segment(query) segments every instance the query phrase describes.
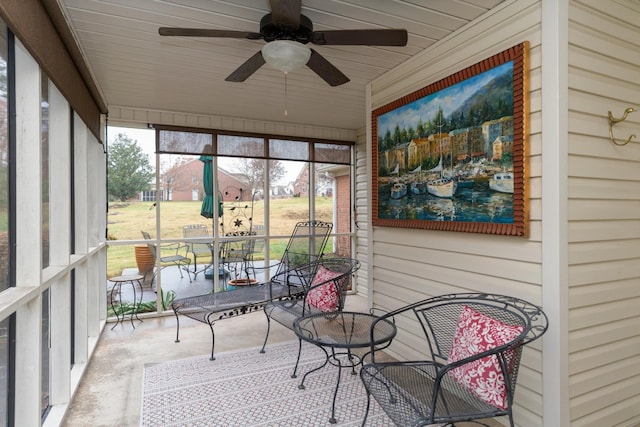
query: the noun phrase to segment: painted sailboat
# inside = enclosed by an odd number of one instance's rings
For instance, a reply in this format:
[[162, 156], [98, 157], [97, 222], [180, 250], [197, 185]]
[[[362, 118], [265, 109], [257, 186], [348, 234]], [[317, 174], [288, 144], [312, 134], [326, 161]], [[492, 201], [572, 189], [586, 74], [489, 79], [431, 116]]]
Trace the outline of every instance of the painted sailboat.
[[407, 185], [399, 181], [399, 165], [398, 163], [392, 173], [397, 175], [397, 179], [391, 181], [390, 197], [394, 199], [399, 199], [407, 195]]
[[457, 190], [457, 182], [450, 178], [443, 176], [442, 157], [441, 155], [438, 166], [428, 171], [431, 173], [435, 172], [439, 172], [439, 178], [427, 181], [427, 190], [431, 195], [442, 198], [452, 198]]
[[429, 193], [437, 197], [444, 198], [453, 198], [454, 195], [457, 189], [457, 182], [449, 178], [441, 178], [429, 181], [427, 184], [427, 189]]
[[416, 195], [419, 195], [427, 193], [427, 185], [425, 181], [422, 176], [421, 164], [410, 173], [414, 175], [411, 182], [410, 187], [411, 192]]
[[402, 197], [406, 196], [407, 192], [407, 185], [403, 183], [399, 182], [397, 182], [392, 184], [390, 192], [390, 197], [396, 199], [402, 198]]
[[513, 194], [514, 190], [514, 177], [512, 172], [501, 172], [495, 174], [489, 181], [489, 186], [492, 190], [503, 193], [509, 193]]
[[440, 158], [438, 166], [429, 171], [432, 172], [439, 172], [439, 178], [427, 181], [427, 191], [432, 195], [441, 198], [453, 198], [454, 195], [457, 189], [457, 182], [452, 178], [443, 176], [443, 165], [442, 165], [444, 154], [442, 144], [442, 137], [441, 139], [443, 125], [440, 121], [438, 137], [440, 148]]

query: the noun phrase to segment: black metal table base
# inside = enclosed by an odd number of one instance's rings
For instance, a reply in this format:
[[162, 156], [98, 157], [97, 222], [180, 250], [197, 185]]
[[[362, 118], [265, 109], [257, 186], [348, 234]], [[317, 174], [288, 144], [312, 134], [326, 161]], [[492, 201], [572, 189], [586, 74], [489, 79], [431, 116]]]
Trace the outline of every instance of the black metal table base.
[[[138, 321], [143, 322], [138, 316], [138, 310], [142, 302], [143, 296], [143, 290], [142, 285], [143, 275], [124, 275], [110, 278], [109, 280], [113, 282], [113, 285], [111, 289], [111, 307], [114, 312], [117, 320], [111, 328], [112, 331], [118, 323], [124, 322], [125, 318], [125, 314], [122, 308], [122, 284], [130, 284], [133, 291], [133, 302], [131, 310], [130, 319], [132, 327], [136, 329], [133, 320], [134, 316]], [[114, 306], [114, 294], [117, 287], [118, 293], [118, 300], [119, 302], [118, 309]], [[140, 298], [138, 299], [136, 295], [136, 282], [140, 288]], [[118, 311], [118, 310], [122, 311], [122, 320]]]
[[[361, 366], [364, 358], [370, 353], [372, 346], [382, 349], [389, 346], [396, 333], [395, 324], [389, 321], [380, 322], [379, 327], [375, 331], [371, 331], [371, 325], [379, 318], [369, 313], [342, 311], [309, 314], [298, 318], [294, 323], [294, 331], [301, 340], [311, 343], [323, 350], [326, 356], [325, 361], [319, 366], [306, 373], [298, 387], [304, 389], [304, 383], [308, 375], [330, 364], [338, 367], [338, 374], [333, 396], [331, 414], [329, 421], [332, 424], [338, 423], [335, 416], [335, 407], [343, 368], [351, 368], [351, 375], [357, 375], [356, 367]], [[352, 353], [356, 348], [366, 352], [362, 356]]]
[[[331, 416], [328, 421], [332, 424], [336, 424], [337, 420], [335, 417], [335, 406], [343, 368], [351, 368], [351, 375], [357, 375], [356, 367], [362, 365], [363, 358], [349, 351], [336, 352], [334, 348], [331, 349], [331, 355], [322, 345], [315, 345], [325, 353], [326, 357], [325, 361], [319, 366], [305, 373], [298, 387], [300, 389], [305, 389], [304, 383], [308, 375], [323, 368], [328, 364], [338, 367], [338, 374], [332, 402], [332, 407]], [[346, 359], [346, 364], [341, 361], [342, 358]]]

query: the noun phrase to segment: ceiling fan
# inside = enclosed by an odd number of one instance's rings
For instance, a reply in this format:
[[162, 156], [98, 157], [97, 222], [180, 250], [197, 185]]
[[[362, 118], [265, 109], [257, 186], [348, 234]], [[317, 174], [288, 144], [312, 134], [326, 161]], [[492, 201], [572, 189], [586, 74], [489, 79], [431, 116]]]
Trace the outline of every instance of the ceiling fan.
[[320, 45], [352, 45], [405, 46], [407, 42], [407, 31], [403, 29], [372, 29], [313, 31], [312, 21], [301, 13], [301, 0], [270, 0], [271, 13], [266, 14], [260, 21], [260, 32], [254, 32], [192, 28], [160, 27], [159, 34], [165, 36], [236, 38], [254, 40], [264, 40], [267, 44], [232, 73], [224, 80], [232, 82], [243, 82], [267, 62], [286, 73], [292, 70], [306, 65], [319, 76], [332, 86], [337, 86], [348, 82], [349, 78], [315, 50], [304, 46], [309, 43]]

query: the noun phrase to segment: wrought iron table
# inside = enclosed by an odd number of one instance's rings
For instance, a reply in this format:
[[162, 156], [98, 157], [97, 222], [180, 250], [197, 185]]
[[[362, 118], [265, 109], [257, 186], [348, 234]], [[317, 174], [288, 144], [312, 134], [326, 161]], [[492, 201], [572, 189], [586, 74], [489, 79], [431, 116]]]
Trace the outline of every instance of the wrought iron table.
[[[122, 308], [122, 290], [121, 288], [123, 284], [131, 284], [133, 291], [133, 303], [131, 313], [131, 323], [134, 329], [135, 329], [133, 318], [135, 314], [135, 318], [141, 322], [143, 321], [138, 317], [138, 310], [139, 306], [142, 302], [143, 294], [143, 290], [142, 285], [143, 275], [137, 274], [133, 274], [129, 275], [124, 275], [112, 277], [107, 280], [113, 282], [113, 285], [111, 289], [111, 307], [117, 319], [111, 329], [112, 331], [117, 324], [124, 321], [125, 314]], [[113, 303], [114, 299], [114, 293], [117, 287], [118, 291], [119, 303], [119, 308], [122, 312], [122, 319], [121, 321], [120, 316]], [[136, 298], [136, 281], [140, 288], [140, 299]]]
[[317, 346], [323, 350], [326, 356], [325, 362], [318, 367], [305, 373], [298, 388], [305, 389], [304, 383], [307, 375], [324, 367], [329, 363], [338, 367], [338, 375], [332, 403], [332, 411], [329, 422], [333, 424], [337, 422], [335, 415], [335, 405], [340, 383], [340, 379], [343, 368], [351, 368], [352, 375], [356, 375], [355, 369], [370, 352], [370, 350], [360, 356], [352, 353], [352, 349], [371, 348], [372, 345], [382, 349], [388, 347], [396, 334], [396, 325], [391, 321], [386, 319], [377, 323], [376, 328], [372, 334], [371, 325], [378, 317], [372, 314], [359, 312], [339, 311], [313, 314], [298, 318], [294, 324], [294, 331], [299, 338]]

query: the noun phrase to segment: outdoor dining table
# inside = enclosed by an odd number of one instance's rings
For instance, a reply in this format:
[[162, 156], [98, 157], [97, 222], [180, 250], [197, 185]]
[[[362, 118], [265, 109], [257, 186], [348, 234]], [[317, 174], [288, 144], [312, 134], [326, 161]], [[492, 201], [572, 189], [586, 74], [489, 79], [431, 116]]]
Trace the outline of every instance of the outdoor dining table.
[[353, 375], [357, 374], [355, 367], [362, 365], [363, 359], [371, 352], [370, 350], [360, 356], [351, 352], [355, 349], [376, 347], [378, 350], [388, 347], [395, 336], [397, 331], [395, 324], [388, 320], [379, 321], [372, 335], [371, 327], [373, 322], [379, 318], [371, 313], [344, 311], [335, 311], [312, 314], [300, 317], [294, 323], [294, 332], [301, 339], [317, 346], [325, 353], [326, 359], [321, 365], [305, 373], [298, 387], [304, 389], [304, 382], [308, 375], [330, 364], [338, 367], [338, 374], [333, 399], [331, 416], [328, 421], [333, 424], [337, 422], [335, 415], [335, 409], [336, 399], [340, 384], [340, 379], [343, 368], [350, 368]]

